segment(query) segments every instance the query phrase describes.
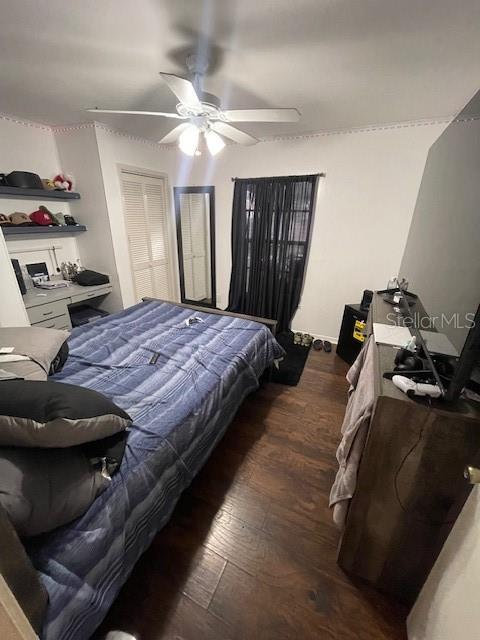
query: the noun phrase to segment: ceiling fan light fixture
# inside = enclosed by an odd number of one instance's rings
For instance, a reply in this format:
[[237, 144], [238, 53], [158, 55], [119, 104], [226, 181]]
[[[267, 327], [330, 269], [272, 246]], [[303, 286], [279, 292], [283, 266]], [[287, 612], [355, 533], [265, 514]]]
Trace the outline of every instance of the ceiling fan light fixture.
[[211, 155], [213, 156], [220, 152], [225, 146], [224, 140], [215, 131], [209, 130], [205, 132], [205, 137], [208, 149]]
[[120, 114], [153, 116], [183, 120], [159, 141], [160, 145], [178, 142], [180, 150], [191, 157], [201, 155], [199, 144], [204, 148], [204, 140], [209, 152], [213, 156], [219, 153], [225, 146], [224, 138], [243, 145], [252, 145], [257, 143], [258, 139], [230, 124], [238, 122], [297, 122], [300, 118], [300, 112], [295, 108], [247, 109], [223, 110], [219, 99], [214, 95], [200, 91], [203, 76], [208, 65], [208, 60], [199, 59], [195, 54], [187, 60], [187, 66], [194, 81], [169, 73], [161, 72], [161, 76], [177, 99], [176, 112], [127, 110], [95, 109], [87, 110], [109, 114]]
[[199, 131], [197, 127], [193, 124], [182, 132], [179, 138], [179, 147], [181, 151], [187, 155], [191, 156], [195, 155], [198, 149], [199, 135]]

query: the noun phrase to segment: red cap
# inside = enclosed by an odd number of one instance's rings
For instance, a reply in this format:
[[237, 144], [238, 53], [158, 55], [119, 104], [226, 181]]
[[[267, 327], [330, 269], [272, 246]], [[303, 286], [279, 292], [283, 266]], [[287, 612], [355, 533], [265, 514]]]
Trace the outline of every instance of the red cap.
[[45, 207], [41, 207], [36, 211], [32, 212], [29, 216], [31, 221], [39, 225], [47, 226], [48, 225], [55, 225], [55, 221], [49, 211]]

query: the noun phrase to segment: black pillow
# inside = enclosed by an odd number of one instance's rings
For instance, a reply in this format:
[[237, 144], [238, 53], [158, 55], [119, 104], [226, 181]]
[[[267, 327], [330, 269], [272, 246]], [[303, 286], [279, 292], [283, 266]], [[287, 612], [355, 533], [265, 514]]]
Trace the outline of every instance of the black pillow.
[[0, 446], [41, 447], [69, 447], [104, 438], [125, 430], [132, 423], [129, 415], [100, 393], [83, 387], [58, 382], [29, 380], [9, 380], [0, 382]]

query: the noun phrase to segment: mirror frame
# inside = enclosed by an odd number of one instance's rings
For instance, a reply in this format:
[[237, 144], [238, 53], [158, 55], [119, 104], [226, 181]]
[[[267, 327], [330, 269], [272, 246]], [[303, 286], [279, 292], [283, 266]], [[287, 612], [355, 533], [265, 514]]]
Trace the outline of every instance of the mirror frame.
[[[190, 303], [199, 306], [203, 306], [207, 308], [216, 308], [216, 276], [215, 253], [215, 186], [191, 186], [179, 187], [177, 186], [173, 188], [174, 194], [175, 217], [176, 223], [177, 249], [180, 286], [181, 303]], [[181, 222], [180, 196], [185, 194], [209, 194], [210, 209], [209, 214], [210, 240], [210, 271], [211, 303], [200, 302], [187, 298], [185, 294], [185, 284]]]

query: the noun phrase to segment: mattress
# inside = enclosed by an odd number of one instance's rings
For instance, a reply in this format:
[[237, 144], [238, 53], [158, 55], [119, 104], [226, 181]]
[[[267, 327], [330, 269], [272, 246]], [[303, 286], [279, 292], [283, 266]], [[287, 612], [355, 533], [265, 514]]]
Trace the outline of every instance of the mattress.
[[81, 385], [102, 392], [131, 415], [133, 422], [123, 463], [108, 488], [80, 519], [29, 542], [27, 550], [49, 594], [49, 604], [41, 637], [45, 640], [87, 640], [102, 620], [138, 559], [168, 520], [179, 497], [198, 472], [222, 436], [244, 398], [258, 386], [260, 376], [283, 352], [265, 325], [241, 319], [195, 311], [166, 303], [150, 301], [74, 330], [69, 341], [70, 356], [62, 372], [52, 378], [58, 381]]

